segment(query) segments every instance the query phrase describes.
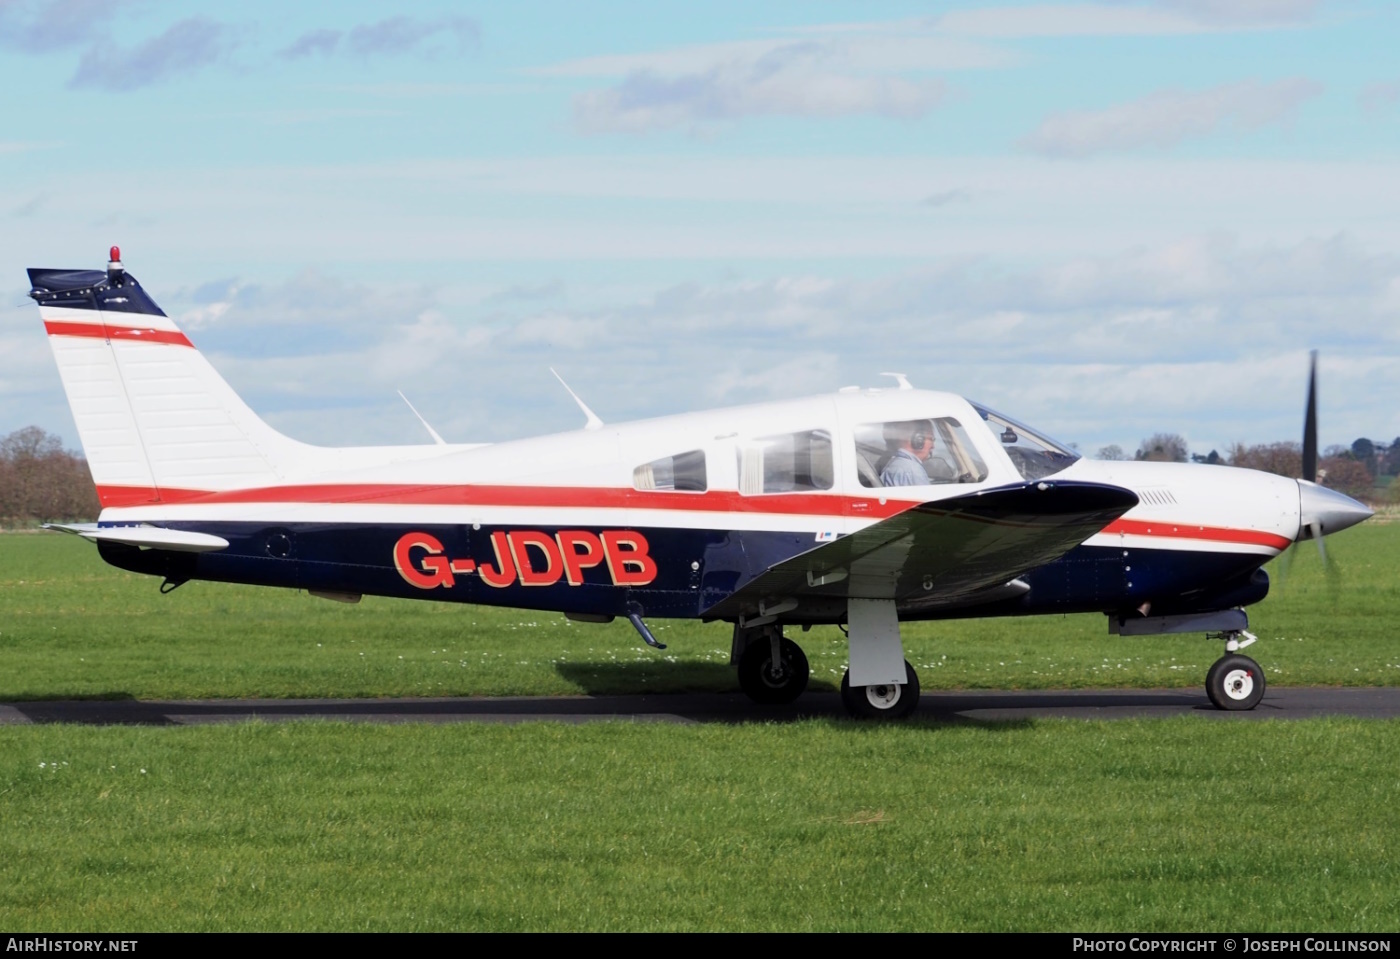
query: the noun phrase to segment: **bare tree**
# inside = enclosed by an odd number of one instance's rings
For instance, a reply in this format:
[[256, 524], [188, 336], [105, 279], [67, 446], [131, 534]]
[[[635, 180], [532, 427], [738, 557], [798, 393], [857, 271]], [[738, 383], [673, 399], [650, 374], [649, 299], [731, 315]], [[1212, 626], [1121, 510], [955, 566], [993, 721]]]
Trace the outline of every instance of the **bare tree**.
[[1227, 459], [1228, 465], [1259, 470], [1298, 479], [1302, 474], [1302, 452], [1300, 444], [1293, 442], [1277, 442], [1269, 444], [1259, 444], [1248, 446], [1242, 443], [1233, 444], [1229, 450]]
[[[1321, 484], [1359, 499], [1371, 500], [1375, 498], [1374, 479], [1364, 463], [1358, 461], [1350, 447], [1330, 446], [1319, 462], [1318, 476]], [[1229, 465], [1260, 470], [1291, 478], [1301, 478], [1303, 469], [1301, 445], [1290, 441], [1248, 446], [1236, 443], [1229, 452]]]
[[1382, 466], [1382, 473], [1386, 475], [1395, 475], [1400, 474], [1400, 437], [1396, 437], [1394, 441], [1387, 446]]
[[1144, 440], [1136, 455], [1137, 460], [1160, 462], [1186, 462], [1188, 458], [1188, 448], [1186, 440], [1178, 434], [1158, 433]]
[[1126, 455], [1120, 446], [1116, 444], [1112, 444], [1100, 448], [1097, 453], [1096, 458], [1102, 461], [1121, 461], [1126, 459]]
[[11, 525], [64, 520], [95, 519], [100, 509], [95, 490], [85, 461], [76, 454], [63, 449], [61, 439], [31, 425], [0, 438], [0, 522]]
[[1364, 464], [1353, 458], [1348, 450], [1346, 456], [1325, 457], [1319, 464], [1319, 474], [1324, 485], [1358, 499], [1372, 499], [1374, 492], [1374, 480]]

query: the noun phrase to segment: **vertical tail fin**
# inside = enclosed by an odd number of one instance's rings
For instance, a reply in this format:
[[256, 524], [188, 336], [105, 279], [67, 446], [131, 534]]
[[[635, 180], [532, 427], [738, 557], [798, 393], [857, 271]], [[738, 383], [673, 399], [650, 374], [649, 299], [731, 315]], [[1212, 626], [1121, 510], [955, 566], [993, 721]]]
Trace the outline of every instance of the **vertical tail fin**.
[[284, 479], [310, 448], [279, 433], [254, 414], [121, 264], [116, 247], [107, 271], [30, 269], [31, 297], [37, 301], [102, 506], [124, 506], [173, 501], [203, 492], [271, 485]]

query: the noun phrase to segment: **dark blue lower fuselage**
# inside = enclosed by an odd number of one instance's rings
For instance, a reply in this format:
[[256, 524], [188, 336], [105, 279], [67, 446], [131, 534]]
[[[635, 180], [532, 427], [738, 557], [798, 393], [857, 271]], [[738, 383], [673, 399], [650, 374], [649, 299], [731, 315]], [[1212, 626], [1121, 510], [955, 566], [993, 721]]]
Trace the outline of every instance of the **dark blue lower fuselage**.
[[[247, 523], [169, 523], [164, 526], [215, 534], [229, 541], [228, 549], [200, 554], [100, 544], [103, 559], [121, 568], [162, 576], [175, 583], [193, 579], [302, 589], [321, 592], [389, 596], [610, 616], [637, 612], [651, 617], [696, 618], [775, 564], [814, 547], [813, 533], [639, 528], [655, 565], [654, 578], [643, 584], [629, 584], [602, 562], [542, 585], [525, 585], [519, 576], [507, 585], [493, 586], [479, 573], [457, 575], [428, 589], [409, 580], [395, 563], [395, 547], [408, 532], [426, 534], [442, 544], [442, 563], [467, 556], [485, 564], [497, 561], [500, 527], [463, 525], [406, 527], [371, 524], [298, 524], [283, 526]], [[1013, 599], [948, 607], [900, 607], [903, 620], [1082, 612], [1126, 612], [1150, 603], [1154, 615], [1217, 610], [1258, 602], [1268, 591], [1268, 578], [1259, 568], [1268, 557], [1250, 553], [1079, 546], [1055, 561], [1019, 575], [1031, 588]], [[843, 601], [802, 606], [787, 618], [795, 622], [840, 622], [844, 613]], [[408, 555], [420, 581], [426, 556], [420, 551]], [[535, 567], [547, 565], [539, 553], [533, 553]], [[542, 526], [539, 531], [550, 537], [559, 531]]]

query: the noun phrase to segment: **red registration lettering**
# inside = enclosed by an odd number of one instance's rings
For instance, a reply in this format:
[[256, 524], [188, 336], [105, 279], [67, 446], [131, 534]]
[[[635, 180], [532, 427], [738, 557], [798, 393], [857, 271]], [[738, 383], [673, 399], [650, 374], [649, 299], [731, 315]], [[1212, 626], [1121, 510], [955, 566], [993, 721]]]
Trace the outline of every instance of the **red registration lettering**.
[[507, 532], [496, 532], [491, 534], [491, 540], [497, 563], [495, 568], [486, 563], [478, 563], [476, 572], [487, 585], [498, 588], [502, 588], [514, 584], [517, 576], [515, 563], [510, 547]]
[[567, 581], [573, 587], [584, 583], [583, 569], [598, 567], [604, 560], [603, 546], [598, 536], [586, 531], [572, 530], [561, 530], [557, 536]]
[[[508, 539], [512, 557], [519, 572], [519, 580], [523, 586], [549, 586], [557, 583], [563, 574], [563, 563], [558, 546], [553, 538], [539, 531], [515, 531], [508, 534]], [[531, 561], [530, 550], [531, 546], [543, 555], [544, 569], [537, 569]]]
[[[395, 566], [406, 581], [419, 588], [452, 587], [455, 582], [449, 561], [443, 554], [444, 548], [441, 542], [429, 534], [418, 532], [404, 535], [397, 541], [394, 551]], [[413, 562], [412, 552], [415, 548], [427, 552], [418, 565]]]
[[501, 589], [518, 583], [523, 586], [551, 586], [564, 579], [572, 586], [584, 585], [584, 571], [606, 563], [614, 586], [643, 586], [655, 581], [659, 567], [649, 553], [649, 543], [641, 533], [625, 530], [605, 530], [599, 535], [583, 530], [562, 530], [553, 536], [537, 530], [496, 531], [489, 535], [496, 565], [463, 557], [448, 557], [441, 541], [426, 532], [409, 532], [396, 541], [393, 552], [395, 566], [405, 581], [421, 589], [451, 588], [456, 585], [455, 575], [477, 574], [487, 586]]
[[657, 566], [649, 554], [649, 543], [639, 532], [609, 530], [602, 533], [602, 540], [607, 561], [614, 584], [622, 586], [638, 586], [650, 584], [657, 576]]

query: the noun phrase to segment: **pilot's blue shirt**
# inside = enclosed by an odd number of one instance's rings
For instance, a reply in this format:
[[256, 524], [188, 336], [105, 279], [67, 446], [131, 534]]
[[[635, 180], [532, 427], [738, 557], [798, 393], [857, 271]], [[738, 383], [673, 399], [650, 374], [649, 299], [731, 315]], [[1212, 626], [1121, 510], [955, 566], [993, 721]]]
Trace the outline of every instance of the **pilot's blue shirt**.
[[921, 461], [908, 450], [901, 448], [889, 461], [880, 475], [882, 486], [913, 486], [930, 485], [929, 477]]

